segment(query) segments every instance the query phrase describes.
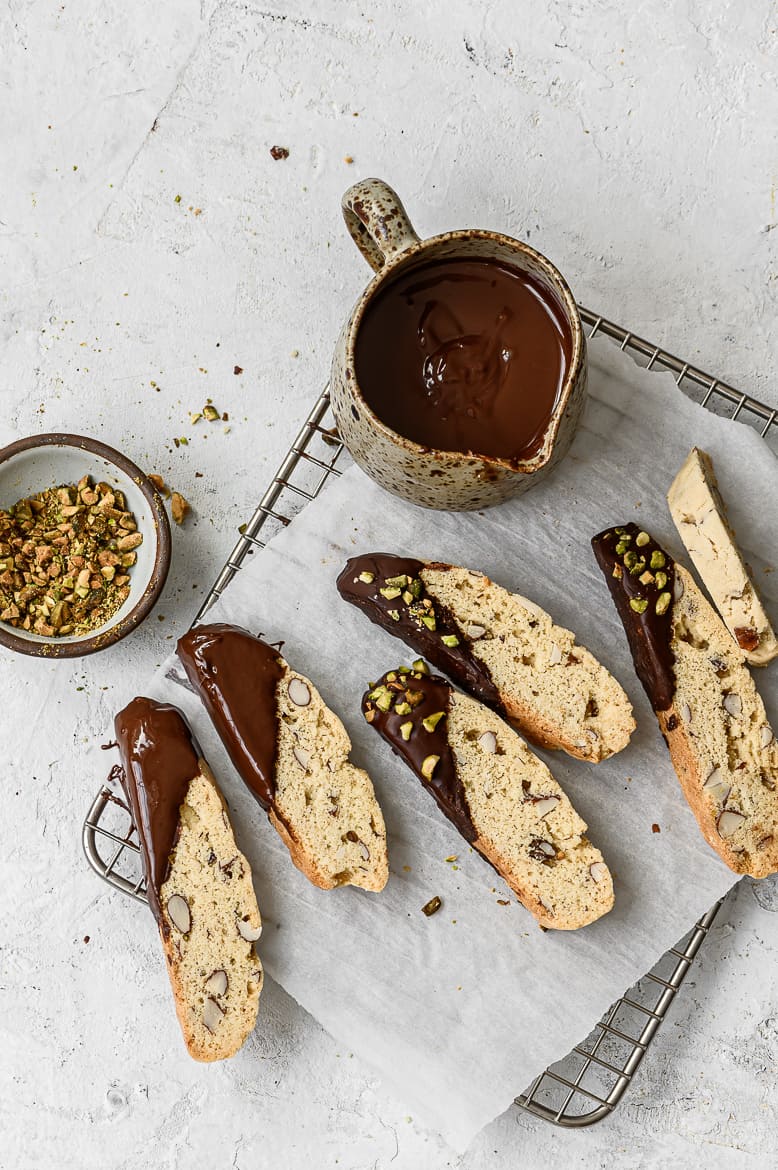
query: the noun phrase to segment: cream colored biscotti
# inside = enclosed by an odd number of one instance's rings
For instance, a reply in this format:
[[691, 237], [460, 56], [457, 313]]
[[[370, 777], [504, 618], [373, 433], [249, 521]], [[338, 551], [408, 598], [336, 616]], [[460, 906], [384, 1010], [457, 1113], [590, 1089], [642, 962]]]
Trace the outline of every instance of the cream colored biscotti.
[[706, 840], [734, 872], [760, 878], [778, 870], [778, 747], [761, 699], [740, 650], [686, 568], [676, 562], [643, 531], [633, 524], [601, 533], [592, 541], [626, 630], [639, 676], [652, 702], [682, 788]]
[[672, 484], [667, 497], [671, 515], [685, 546], [723, 621], [751, 665], [764, 666], [778, 656], [778, 641], [748, 568], [738, 547], [719, 488], [710, 455], [695, 447], [691, 451]]
[[224, 803], [206, 763], [200, 760], [200, 774], [191, 781], [181, 811], [181, 828], [171, 859], [169, 876], [161, 889], [161, 931], [178, 1017], [189, 1053], [199, 1061], [212, 1061], [236, 1054], [255, 1025], [264, 972], [252, 944], [260, 937], [261, 923], [248, 862], [236, 845]]
[[337, 580], [341, 596], [364, 611], [371, 620], [405, 641], [466, 690], [503, 714], [532, 742], [596, 764], [626, 747], [635, 725], [631, 704], [622, 687], [585, 647], [578, 644], [572, 632], [555, 624], [550, 616], [530, 600], [502, 588], [480, 572], [446, 564], [428, 563], [387, 554], [366, 554], [349, 561]]
[[456, 690], [442, 677], [430, 675], [420, 662], [412, 672], [403, 667], [388, 673], [362, 697], [365, 718], [407, 762], [461, 834], [495, 867], [541, 926], [551, 929], [574, 930], [591, 923], [610, 910], [614, 900], [612, 878], [601, 854], [585, 837], [586, 826], [544, 763], [535, 756], [517, 732], [485, 705]]
[[158, 923], [181, 1029], [190, 1055], [203, 1062], [224, 1059], [236, 1053], [254, 1028], [263, 978], [262, 968], [254, 947], [262, 929], [249, 864], [236, 845], [225, 804], [209, 768], [192, 737], [183, 715], [174, 707], [138, 697], [116, 716], [115, 728], [122, 759], [122, 780], [139, 838], [148, 901]]
[[178, 654], [194, 687], [199, 693], [241, 777], [263, 807], [288, 848], [293, 861], [312, 883], [325, 890], [350, 884], [373, 892], [381, 891], [389, 878], [385, 824], [369, 775], [350, 761], [351, 741], [339, 717], [329, 709], [311, 680], [293, 669], [275, 649], [240, 628], [227, 625], [198, 626], [179, 641]]

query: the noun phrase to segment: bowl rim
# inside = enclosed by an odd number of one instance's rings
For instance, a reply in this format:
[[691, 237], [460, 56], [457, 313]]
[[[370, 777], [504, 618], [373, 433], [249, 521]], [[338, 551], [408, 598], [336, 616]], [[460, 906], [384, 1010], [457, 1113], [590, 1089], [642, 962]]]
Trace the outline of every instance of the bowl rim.
[[9, 628], [0, 623], [0, 646], [31, 656], [46, 658], [79, 658], [99, 651], [117, 643], [138, 627], [154, 607], [165, 584], [170, 566], [172, 545], [170, 526], [161, 496], [147, 475], [130, 459], [119, 451], [98, 439], [64, 432], [52, 432], [20, 438], [0, 449], [0, 467], [22, 452], [38, 448], [57, 447], [71, 447], [88, 452], [106, 460], [135, 482], [151, 509], [155, 542], [155, 556], [148, 584], [128, 614], [112, 627], [72, 642], [59, 642], [54, 639], [43, 642], [33, 641], [11, 632]]

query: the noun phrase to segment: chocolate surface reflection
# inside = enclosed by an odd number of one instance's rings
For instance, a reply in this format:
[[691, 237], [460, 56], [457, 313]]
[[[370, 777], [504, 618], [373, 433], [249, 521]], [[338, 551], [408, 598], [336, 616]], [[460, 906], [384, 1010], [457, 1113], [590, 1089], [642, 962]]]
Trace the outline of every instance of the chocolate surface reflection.
[[168, 875], [169, 859], [177, 838], [181, 807], [191, 781], [200, 771], [198, 746], [182, 713], [175, 706], [139, 696], [115, 716], [115, 732], [122, 762], [122, 782], [137, 830], [147, 883], [147, 898], [155, 917], [161, 922], [159, 893]]
[[560, 305], [529, 276], [513, 266], [492, 259], [453, 259], [434, 261], [403, 272], [379, 290], [366, 312], [357, 334], [355, 360], [357, 377], [363, 396], [377, 416], [399, 434], [430, 448], [486, 455], [518, 463], [537, 454], [562, 389], [572, 354], [572, 336]]

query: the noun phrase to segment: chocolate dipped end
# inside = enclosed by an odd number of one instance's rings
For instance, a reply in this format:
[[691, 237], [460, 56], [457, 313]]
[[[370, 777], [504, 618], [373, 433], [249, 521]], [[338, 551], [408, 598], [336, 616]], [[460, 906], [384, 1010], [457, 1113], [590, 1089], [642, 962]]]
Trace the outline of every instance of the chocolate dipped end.
[[470, 639], [461, 630], [447, 607], [428, 595], [421, 574], [424, 569], [449, 567], [384, 553], [369, 553], [349, 560], [336, 581], [340, 596], [364, 612], [371, 621], [403, 641], [453, 679], [464, 689], [502, 714], [504, 709], [487, 666], [472, 654]]
[[115, 716], [115, 732], [123, 769], [122, 782], [137, 830], [147, 886], [148, 902], [158, 922], [163, 923], [159, 893], [169, 873], [170, 856], [178, 838], [180, 812], [190, 783], [200, 772], [200, 752], [184, 716], [176, 707], [139, 696]]
[[453, 751], [448, 741], [447, 721], [452, 689], [449, 683], [440, 677], [406, 669], [388, 672], [363, 695], [362, 708], [365, 718], [411, 768], [434, 798], [442, 811], [468, 842], [473, 843], [477, 837], [464, 788], [458, 776]]
[[239, 775], [265, 810], [272, 805], [276, 791], [275, 772], [277, 749], [277, 688], [283, 674], [283, 661], [278, 651], [241, 628], [225, 624], [198, 626], [183, 636], [177, 644], [177, 652], [189, 680], [199, 695]]
[[627, 635], [637, 674], [655, 711], [665, 711], [671, 706], [675, 690], [674, 656], [671, 648], [673, 600], [675, 596], [675, 568], [673, 559], [643, 530], [633, 523], [603, 531], [592, 539], [593, 551], [606, 580]]

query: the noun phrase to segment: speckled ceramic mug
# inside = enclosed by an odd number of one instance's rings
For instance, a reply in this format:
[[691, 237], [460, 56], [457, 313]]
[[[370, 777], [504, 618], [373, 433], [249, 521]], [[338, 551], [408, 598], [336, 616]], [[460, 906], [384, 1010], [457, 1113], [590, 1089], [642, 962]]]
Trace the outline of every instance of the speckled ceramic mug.
[[[420, 241], [397, 194], [383, 181], [373, 178], [356, 183], [343, 196], [342, 209], [349, 232], [376, 275], [359, 298], [341, 332], [333, 359], [330, 388], [332, 404], [340, 435], [358, 465], [383, 488], [418, 505], [440, 510], [472, 510], [496, 504], [531, 488], [560, 461], [569, 448], [583, 408], [587, 382], [586, 341], [576, 303], [565, 280], [550, 261], [526, 244], [499, 233], [476, 229], [452, 231]], [[522, 463], [496, 457], [426, 448], [392, 430], [370, 409], [359, 387], [355, 364], [355, 344], [363, 317], [377, 291], [402, 268], [418, 266], [445, 258], [485, 258], [498, 260], [526, 273], [559, 304], [569, 327], [572, 341], [571, 354], [561, 391], [537, 453]]]

